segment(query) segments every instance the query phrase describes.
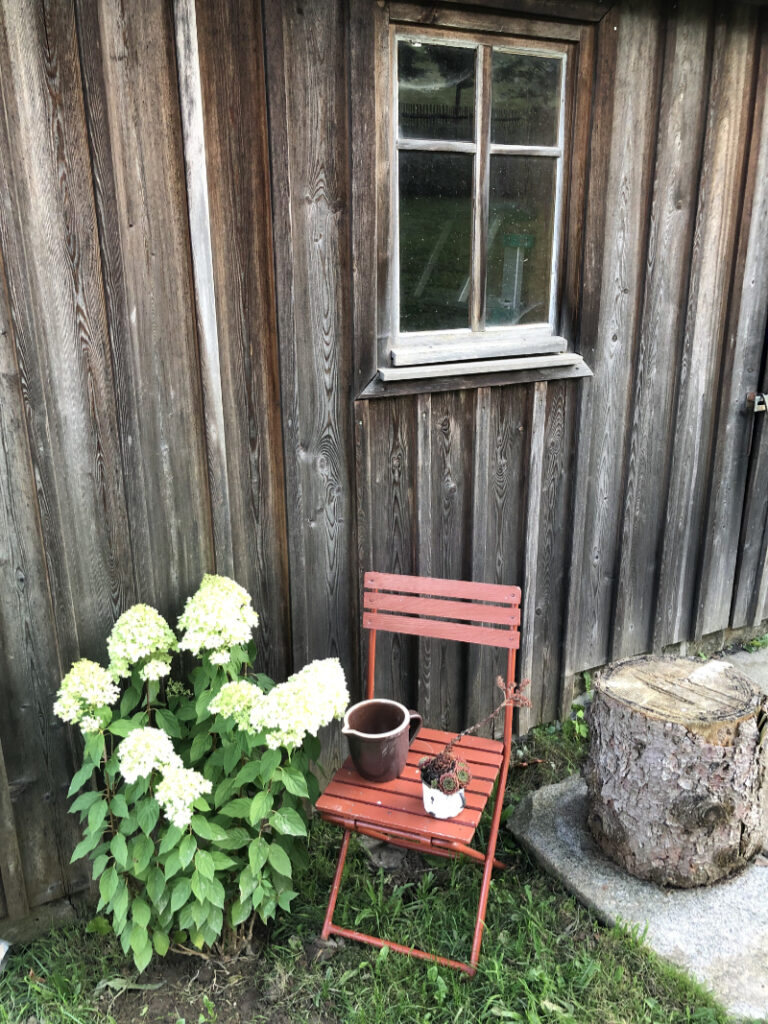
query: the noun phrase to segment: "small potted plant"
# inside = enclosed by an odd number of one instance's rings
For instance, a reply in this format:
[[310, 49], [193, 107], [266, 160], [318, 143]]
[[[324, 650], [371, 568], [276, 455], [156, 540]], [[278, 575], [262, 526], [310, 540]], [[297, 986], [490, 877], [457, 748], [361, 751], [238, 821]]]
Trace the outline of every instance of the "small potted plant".
[[453, 818], [465, 808], [465, 789], [472, 777], [469, 767], [454, 751], [454, 745], [464, 736], [475, 732], [494, 718], [507, 706], [520, 707], [530, 706], [530, 699], [521, 692], [530, 680], [525, 680], [519, 686], [511, 685], [508, 689], [499, 675], [495, 682], [505, 696], [503, 702], [486, 718], [456, 735], [438, 754], [422, 757], [418, 764], [421, 779], [424, 808], [431, 815], [440, 819]]

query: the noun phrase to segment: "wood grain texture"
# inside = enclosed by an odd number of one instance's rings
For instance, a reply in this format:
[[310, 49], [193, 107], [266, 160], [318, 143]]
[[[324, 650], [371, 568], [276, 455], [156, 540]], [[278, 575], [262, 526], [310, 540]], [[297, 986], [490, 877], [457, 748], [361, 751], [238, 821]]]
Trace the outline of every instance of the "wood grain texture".
[[[734, 593], [740, 547], [749, 541], [749, 532], [740, 541], [740, 533], [751, 451], [758, 419], [744, 399], [747, 393], [758, 390], [760, 369], [764, 359], [768, 300], [768, 113], [766, 77], [768, 73], [768, 25], [764, 21], [762, 55], [755, 78], [758, 91], [751, 126], [748, 167], [743, 196], [743, 204], [721, 369], [721, 398], [715, 444], [695, 631], [699, 635], [714, 631], [729, 621], [731, 605], [739, 602]], [[754, 449], [754, 460], [758, 459], [759, 443]], [[767, 493], [763, 475], [763, 499]]]
[[63, 671], [47, 574], [33, 461], [29, 449], [25, 402], [26, 385], [17, 361], [3, 259], [0, 255], [0, 681], [3, 711], [0, 715], [0, 858], [6, 912], [19, 917], [30, 908], [86, 886], [89, 872], [81, 865], [69, 866], [69, 855], [78, 839], [76, 822], [67, 813], [66, 791], [75, 760], [71, 731], [53, 718], [52, 703]]
[[732, 276], [751, 107], [751, 83], [754, 70], [756, 11], [742, 5], [719, 9], [715, 30], [712, 79], [702, 166], [674, 432], [674, 443], [654, 637], [657, 648], [691, 636], [695, 628], [697, 575], [700, 570], [702, 532], [706, 515], [721, 355]]
[[88, 125], [114, 365], [115, 398], [120, 432], [138, 595], [172, 618], [198, 585], [203, 572], [215, 568], [192, 273], [172, 11], [158, 0], [142, 0], [127, 7], [116, 0], [98, 5], [77, 3], [78, 29]]
[[280, 389], [272, 245], [265, 75], [260, 4], [199, 3], [197, 19], [208, 175], [213, 272], [214, 276], [234, 568], [234, 576], [252, 596], [261, 621], [255, 635], [261, 667], [275, 679], [284, 679], [290, 667], [291, 631], [289, 608], [285, 483], [280, 412]]
[[677, 373], [680, 359], [709, 80], [712, 25], [711, 5], [686, 0], [670, 15], [667, 31], [646, 263], [646, 273], [635, 375], [624, 501], [621, 516], [621, 544], [611, 657], [621, 659], [653, 648], [653, 626], [670, 467]]
[[2, 209], [0, 226], [14, 330], [54, 613], [64, 663], [81, 653], [99, 654], [116, 612], [135, 595], [117, 427], [114, 408], [112, 373], [73, 12], [65, 4], [41, 8], [10, 3], [3, 11], [3, 66], [12, 72], [2, 76], [4, 118], [0, 130]]
[[204, 420], [215, 563], [217, 572], [231, 577], [234, 570], [230, 499], [227, 469], [227, 456], [212, 251], [201, 78], [195, 0], [174, 0], [174, 19], [176, 42], [176, 58], [190, 236]]
[[[602, 245], [600, 289], [588, 297], [600, 305], [595, 322], [593, 310], [584, 309], [583, 320], [595, 326], [593, 339], [587, 336], [582, 326], [582, 353], [596, 373], [580, 427], [579, 472], [585, 474], [590, 484], [583, 496], [583, 531], [577, 532], [571, 573], [578, 611], [569, 620], [570, 671], [602, 664], [609, 660], [619, 542], [619, 513], [623, 498], [623, 469], [640, 302], [645, 272], [645, 248], [651, 164], [656, 135], [658, 69], [661, 56], [660, 23], [657, 5], [631, 2], [621, 7], [615, 73], [611, 80], [614, 100], [606, 191], [610, 199], [605, 218], [602, 244], [590, 234], [588, 245]], [[595, 266], [585, 267], [585, 308], [587, 271], [594, 273]]]
[[268, 5], [265, 11], [267, 68], [272, 164], [275, 257], [281, 272], [276, 281], [286, 476], [293, 653], [295, 664], [317, 656], [338, 655], [348, 675], [356, 670], [357, 621], [355, 571], [354, 468], [351, 389], [352, 375], [349, 226], [349, 168], [345, 12], [342, 4], [313, 1]]

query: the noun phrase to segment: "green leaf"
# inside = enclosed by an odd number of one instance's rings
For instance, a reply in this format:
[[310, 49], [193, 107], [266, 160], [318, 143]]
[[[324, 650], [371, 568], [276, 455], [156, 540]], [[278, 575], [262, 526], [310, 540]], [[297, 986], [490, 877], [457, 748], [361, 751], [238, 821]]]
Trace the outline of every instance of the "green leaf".
[[228, 834], [226, 830], [216, 823], [208, 821], [208, 819], [199, 814], [194, 814], [191, 820], [191, 826], [194, 832], [202, 838], [211, 841], [226, 841]]
[[223, 766], [226, 774], [230, 774], [241, 757], [241, 749], [240, 744], [234, 740], [228, 744], [224, 748], [224, 753]]
[[160, 812], [160, 808], [158, 802], [152, 797], [147, 797], [139, 802], [136, 809], [137, 820], [140, 828], [147, 836], [151, 834], [157, 822]]
[[209, 851], [216, 871], [227, 870], [230, 868], [235, 867], [237, 862], [232, 858], [216, 850]]
[[88, 922], [86, 929], [87, 933], [102, 935], [108, 935], [112, 932], [112, 928], [108, 920], [102, 916], [96, 916]]
[[180, 908], [186, 904], [191, 893], [191, 880], [187, 877], [182, 877], [174, 882], [171, 893], [171, 909], [174, 914], [177, 913]]
[[198, 850], [195, 856], [195, 868], [198, 873], [208, 879], [213, 879], [215, 872], [215, 868], [213, 860], [210, 854], [205, 850]]
[[112, 909], [115, 920], [122, 920], [126, 917], [129, 901], [129, 891], [125, 880], [120, 878], [118, 888], [112, 899]]
[[239, 797], [231, 801], [221, 808], [219, 813], [230, 818], [236, 818], [247, 819], [252, 802], [248, 797]]
[[262, 755], [260, 761], [260, 778], [264, 784], [271, 780], [282, 760], [282, 753], [278, 750], [267, 749]]
[[232, 928], [236, 927], [248, 918], [252, 910], [252, 903], [250, 897], [244, 900], [236, 899], [232, 904], [230, 908], [230, 917]]
[[70, 797], [80, 789], [92, 776], [95, 765], [91, 761], [86, 761], [73, 777], [68, 790], [67, 796]]
[[92, 867], [92, 876], [95, 882], [105, 869], [108, 863], [109, 859], [106, 854], [101, 854], [94, 859]]
[[127, 837], [130, 836], [138, 830], [138, 824], [136, 816], [132, 811], [126, 817], [122, 819], [118, 827], [120, 832]]
[[231, 828], [224, 833], [224, 838], [216, 840], [218, 846], [224, 850], [235, 850], [247, 845], [252, 840], [252, 832], [242, 827], [237, 826]]
[[181, 862], [178, 850], [174, 850], [166, 857], [164, 867], [166, 880], [169, 880], [181, 870]]
[[170, 940], [167, 934], [162, 931], [154, 931], [152, 938], [152, 942], [156, 953], [161, 957], [165, 956], [168, 951], [170, 944]]
[[234, 779], [234, 790], [240, 789], [243, 786], [254, 782], [259, 777], [261, 765], [259, 760], [255, 759], [241, 767]]
[[305, 823], [297, 811], [290, 808], [284, 808], [279, 811], [273, 811], [270, 815], [269, 821], [274, 830], [283, 835], [304, 836], [308, 835]]
[[208, 812], [212, 809], [209, 803], [203, 796], [199, 796], [193, 802], [192, 806], [196, 811], [203, 812]]
[[223, 780], [216, 788], [214, 794], [214, 803], [216, 807], [219, 807], [227, 801], [232, 794], [238, 787], [235, 779], [228, 777]]
[[124, 693], [121, 699], [119, 710], [120, 717], [126, 717], [135, 709], [142, 697], [143, 692], [141, 688], [137, 687], [131, 686]]
[[292, 871], [291, 860], [283, 849], [274, 842], [269, 846], [268, 857], [269, 863], [282, 875], [290, 878]]
[[84, 749], [84, 759], [99, 763], [105, 751], [105, 741], [104, 736], [99, 732], [86, 734]]
[[273, 805], [273, 797], [269, 791], [263, 790], [255, 795], [250, 803], [249, 820], [250, 824], [254, 826], [267, 817]]
[[303, 749], [311, 761], [317, 761], [320, 756], [321, 750], [322, 749], [321, 744], [317, 737], [308, 735], [303, 742]]
[[197, 733], [192, 742], [189, 755], [190, 760], [194, 763], [198, 761], [212, 746], [212, 736], [207, 730]]
[[181, 840], [178, 851], [181, 867], [185, 869], [192, 859], [197, 848], [197, 843], [195, 839], [192, 835], [188, 834]]
[[123, 738], [138, 727], [138, 723], [134, 719], [116, 718], [108, 727], [108, 731], [113, 735]]
[[106, 800], [102, 799], [93, 804], [88, 813], [88, 830], [93, 832], [101, 829], [107, 815], [108, 806]]
[[116, 862], [120, 868], [124, 869], [128, 867], [128, 850], [126, 840], [122, 834], [118, 832], [112, 838], [110, 844], [110, 851]]
[[[133, 958], [137, 969], [141, 974], [151, 961], [153, 950], [152, 945], [146, 934], [141, 935], [140, 930], [134, 927], [131, 938], [131, 946], [133, 950]], [[134, 944], [134, 935], [140, 935], [141, 943]]]
[[125, 796], [121, 793], [117, 793], [112, 796], [110, 803], [110, 810], [115, 817], [126, 818], [130, 814]]
[[166, 881], [163, 872], [157, 867], [153, 867], [150, 871], [146, 884], [146, 890], [150, 899], [155, 906], [159, 906], [166, 887]]
[[147, 903], [140, 897], [136, 897], [132, 902], [131, 907], [131, 915], [133, 922], [141, 928], [146, 929], [151, 918], [151, 910]]
[[299, 894], [291, 889], [286, 889], [279, 893], [277, 901], [279, 906], [285, 911], [290, 911], [290, 902]]
[[163, 708], [157, 708], [155, 711], [155, 717], [157, 726], [167, 733], [170, 737], [178, 739], [182, 737], [182, 732], [179, 723], [175, 714], [168, 710]]
[[135, 876], [141, 875], [148, 865], [154, 850], [154, 844], [145, 834], [140, 834], [131, 840], [129, 847], [130, 869]]
[[279, 771], [278, 776], [290, 794], [308, 799], [309, 795], [306, 781], [304, 776], [298, 769], [290, 767], [285, 767]]
[[100, 791], [88, 791], [77, 797], [69, 809], [71, 814], [88, 809], [97, 801], [102, 798]]
[[105, 904], [111, 901], [117, 889], [119, 880], [117, 872], [113, 866], [110, 866], [101, 877], [99, 885], [100, 896]]
[[225, 904], [226, 897], [224, 888], [222, 884], [218, 879], [215, 878], [207, 881], [208, 888], [207, 893], [207, 899], [218, 908], [223, 909]]
[[169, 825], [160, 843], [158, 850], [159, 855], [163, 855], [175, 847], [179, 842], [184, 833], [182, 829], [174, 825]]
[[250, 843], [248, 852], [250, 867], [255, 876], [259, 872], [266, 862], [268, 857], [269, 847], [269, 843], [261, 837], [257, 837]]
[[101, 831], [87, 834], [75, 848], [70, 859], [71, 864], [89, 853], [98, 845], [101, 840]]
[[191, 877], [191, 888], [192, 892], [198, 900], [202, 902], [207, 900], [208, 880], [195, 869]]

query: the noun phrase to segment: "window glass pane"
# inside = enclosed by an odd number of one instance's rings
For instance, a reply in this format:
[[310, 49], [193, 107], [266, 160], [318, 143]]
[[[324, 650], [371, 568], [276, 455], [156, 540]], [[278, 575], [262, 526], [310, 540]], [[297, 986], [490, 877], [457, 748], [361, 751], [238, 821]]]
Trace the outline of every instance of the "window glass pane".
[[491, 139], [494, 144], [557, 146], [560, 107], [562, 62], [560, 58], [505, 52], [494, 49], [492, 63], [492, 90]]
[[472, 48], [439, 45], [401, 39], [398, 43], [398, 86], [399, 132], [401, 138], [441, 139], [467, 141], [474, 141], [475, 58], [476, 50]]
[[486, 303], [486, 325], [493, 326], [526, 323], [546, 323], [549, 319], [556, 167], [556, 158], [494, 155], [490, 159], [488, 243]]
[[399, 155], [399, 188], [400, 328], [401, 332], [440, 329], [469, 327], [468, 308], [470, 261], [473, 154], [401, 151]]

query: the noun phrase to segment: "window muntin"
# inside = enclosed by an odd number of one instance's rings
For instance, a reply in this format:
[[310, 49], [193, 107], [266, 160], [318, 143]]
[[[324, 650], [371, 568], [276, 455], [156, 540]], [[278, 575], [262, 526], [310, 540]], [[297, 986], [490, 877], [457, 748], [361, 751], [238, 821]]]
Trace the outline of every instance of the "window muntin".
[[[395, 35], [394, 93], [395, 105], [393, 187], [394, 274], [391, 363], [398, 366], [421, 361], [430, 338], [439, 337], [440, 360], [513, 354], [522, 345], [527, 353], [536, 349], [536, 337], [551, 352], [556, 319], [558, 240], [562, 201], [566, 59], [565, 50], [522, 41], [443, 38], [400, 30]], [[471, 195], [467, 195], [467, 173], [471, 173]]]

